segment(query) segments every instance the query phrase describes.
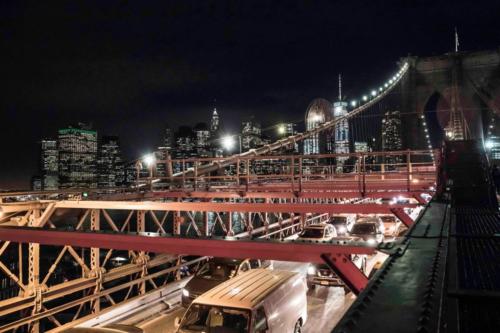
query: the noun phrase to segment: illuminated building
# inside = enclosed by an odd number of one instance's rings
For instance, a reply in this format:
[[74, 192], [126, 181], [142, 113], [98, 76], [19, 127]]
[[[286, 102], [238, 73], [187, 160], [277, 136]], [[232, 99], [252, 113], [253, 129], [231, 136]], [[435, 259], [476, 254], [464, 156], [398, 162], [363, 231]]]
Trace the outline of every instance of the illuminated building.
[[98, 161], [98, 187], [105, 188], [118, 187], [123, 185], [124, 181], [124, 166], [121, 154], [118, 137], [114, 136], [104, 136], [99, 148]]
[[257, 123], [252, 119], [247, 121], [243, 121], [241, 124], [241, 139], [242, 151], [247, 151], [247, 150], [259, 147], [263, 145], [262, 138], [262, 132], [260, 123]]
[[41, 151], [40, 162], [41, 188], [44, 190], [57, 190], [59, 186], [58, 167], [58, 157], [57, 140], [45, 139], [40, 142]]
[[194, 128], [195, 144], [195, 148], [197, 157], [210, 157], [210, 151], [209, 147], [211, 134], [206, 123], [198, 123]]
[[[349, 153], [349, 124], [347, 119], [343, 119], [348, 113], [347, 109], [348, 103], [342, 100], [341, 85], [341, 77], [339, 74], [339, 101], [334, 103], [334, 120], [338, 122], [334, 127], [334, 152], [337, 154], [344, 154]], [[342, 167], [344, 163], [348, 158], [347, 156], [345, 157], [337, 157], [337, 167]]]
[[[328, 121], [333, 119], [331, 103], [325, 99], [317, 98], [312, 101], [307, 108], [305, 122], [307, 131], [311, 130]], [[304, 148], [303, 150], [305, 155], [324, 153], [332, 151], [332, 135], [331, 131], [324, 131], [320, 134], [315, 134], [304, 140]]]
[[97, 187], [97, 132], [85, 126], [80, 124], [80, 128], [69, 127], [58, 131], [59, 169], [59, 176], [60, 188], [93, 188]]

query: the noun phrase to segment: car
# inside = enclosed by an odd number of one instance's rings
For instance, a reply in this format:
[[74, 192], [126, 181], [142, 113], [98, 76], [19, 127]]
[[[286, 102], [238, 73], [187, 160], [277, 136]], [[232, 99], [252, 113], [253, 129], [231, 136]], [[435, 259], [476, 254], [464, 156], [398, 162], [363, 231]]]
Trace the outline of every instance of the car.
[[361, 240], [365, 241], [371, 245], [375, 245], [380, 243], [384, 241], [384, 225], [382, 220], [378, 217], [365, 217], [357, 220], [353, 226], [350, 232], [350, 236], [356, 240]]
[[336, 286], [343, 287], [345, 284], [326, 264], [322, 263], [320, 264], [310, 264], [307, 269], [307, 283], [308, 289], [315, 290], [316, 285], [327, 286]]
[[272, 261], [263, 261], [256, 259], [246, 259], [242, 260], [238, 259], [218, 258], [213, 258], [201, 266], [201, 267], [184, 287], [182, 290], [181, 303], [183, 307], [188, 307], [195, 298], [223, 282], [241, 274], [242, 273], [257, 268], [272, 268]]
[[355, 217], [353, 215], [349, 215], [345, 214], [347, 215], [337, 215], [330, 217], [328, 223], [334, 226], [336, 230], [337, 234], [337, 236], [344, 236], [348, 234], [348, 233], [355, 221]]
[[[341, 278], [333, 271], [329, 267], [326, 263], [315, 263], [309, 265], [307, 269], [307, 285], [309, 290], [314, 290], [317, 285], [323, 286], [334, 287], [343, 287], [347, 293], [349, 289]], [[350, 255], [350, 258], [353, 262], [362, 272], [366, 274], [366, 255]]]
[[299, 235], [298, 240], [322, 241], [328, 241], [338, 236], [336, 230], [331, 224], [314, 224], [312, 225], [306, 226], [303, 230]]
[[305, 279], [300, 273], [287, 271], [260, 269], [255, 269], [242, 274], [235, 278], [227, 281], [212, 289], [194, 300], [181, 319], [180, 317], [175, 318], [176, 333], [208, 332], [247, 333], [301, 332], [303, 326], [307, 320], [307, 289]]
[[379, 216], [382, 221], [383, 221], [384, 227], [384, 236], [389, 237], [391, 237], [397, 235], [400, 229], [401, 225], [401, 221], [398, 219], [393, 215], [381, 215]]

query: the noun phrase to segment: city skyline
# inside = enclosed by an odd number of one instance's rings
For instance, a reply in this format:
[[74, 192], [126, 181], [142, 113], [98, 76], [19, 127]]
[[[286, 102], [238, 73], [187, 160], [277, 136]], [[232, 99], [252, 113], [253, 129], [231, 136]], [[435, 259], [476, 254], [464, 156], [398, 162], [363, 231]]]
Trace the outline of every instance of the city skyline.
[[[163, 126], [167, 123], [177, 127], [186, 119], [196, 119], [212, 108], [211, 103], [216, 96], [218, 109], [223, 111], [227, 128], [236, 132], [241, 118], [254, 114], [258, 118], [267, 118], [270, 124], [301, 121], [306, 107], [313, 98], [322, 97], [332, 101], [336, 99], [338, 72], [343, 74], [344, 94], [349, 98], [364, 93], [378, 83], [378, 79], [393, 68], [396, 62], [409, 53], [424, 56], [454, 51], [455, 25], [460, 36], [460, 51], [468, 51], [497, 48], [500, 28], [496, 16], [498, 5], [486, 1], [478, 3], [458, 2], [437, 4], [430, 11], [426, 3], [409, 5], [395, 2], [390, 6], [379, 6], [373, 3], [364, 4], [306, 3], [300, 1], [234, 4], [222, 1], [214, 3], [166, 5], [161, 2], [142, 4], [102, 4], [94, 8], [91, 4], [75, 4], [63, 7], [34, 4], [28, 8], [19, 3], [6, 1], [0, 7], [5, 26], [1, 57], [7, 84], [0, 105], [3, 114], [0, 142], [11, 162], [1, 164], [0, 188], [28, 188], [30, 177], [37, 168], [37, 142], [55, 132], [59, 127], [80, 121], [91, 122], [103, 133], [120, 136], [125, 156], [139, 156], [162, 139]], [[280, 20], [275, 20], [275, 13], [280, 13]]]

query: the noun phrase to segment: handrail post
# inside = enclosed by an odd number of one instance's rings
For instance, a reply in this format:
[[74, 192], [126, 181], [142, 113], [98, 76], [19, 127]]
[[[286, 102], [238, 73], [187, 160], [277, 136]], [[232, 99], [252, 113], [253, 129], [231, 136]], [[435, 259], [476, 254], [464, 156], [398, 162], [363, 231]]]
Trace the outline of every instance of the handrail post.
[[407, 162], [407, 191], [410, 192], [411, 190], [411, 169], [411, 152], [409, 149], [407, 152], [407, 158], [406, 156]]
[[302, 192], [302, 180], [303, 172], [302, 167], [303, 163], [303, 159], [301, 156], [299, 159], [299, 192]]
[[361, 154], [361, 163], [362, 181], [362, 197], [364, 197], [366, 193], [366, 172], [365, 159], [365, 155], [363, 154]]

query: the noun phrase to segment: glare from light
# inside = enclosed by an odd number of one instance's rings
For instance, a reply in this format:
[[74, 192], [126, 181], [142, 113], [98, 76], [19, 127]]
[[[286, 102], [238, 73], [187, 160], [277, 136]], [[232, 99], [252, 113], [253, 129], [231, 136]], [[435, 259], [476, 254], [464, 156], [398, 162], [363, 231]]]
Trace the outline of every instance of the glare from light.
[[307, 270], [307, 274], [312, 275], [314, 275], [316, 272], [316, 270], [314, 266], [310, 265]]
[[147, 164], [145, 165], [149, 167], [152, 166], [155, 162], [155, 158], [153, 154], [148, 154], [150, 155], [146, 155], [143, 159], [144, 163]]
[[393, 82], [392, 78], [391, 80], [390, 78], [389, 83], [392, 84]]
[[226, 150], [230, 150], [234, 147], [235, 143], [235, 140], [233, 136], [232, 136], [229, 135], [222, 138], [222, 145]]
[[372, 96], [376, 96], [377, 94], [376, 90], [372, 90], [371, 93]]
[[426, 138], [429, 138], [429, 136], [430, 135], [426, 134]]
[[427, 127], [426, 129], [425, 127], [424, 132], [428, 132]]
[[365, 95], [362, 97], [363, 101], [367, 101], [368, 99], [369, 98]]
[[286, 129], [284, 125], [279, 125], [278, 129], [278, 133], [282, 135], [283, 134], [285, 134]]
[[318, 114], [314, 115], [312, 120], [316, 122], [320, 122], [322, 120], [322, 116]]
[[190, 294], [188, 290], [184, 289], [182, 289], [182, 292], [183, 296], [188, 297], [189, 297]]
[[494, 125], [491, 125], [488, 127], [493, 128], [494, 128]]
[[368, 239], [367, 242], [368, 245], [376, 245], [376, 240], [374, 239]]
[[356, 100], [352, 100], [354, 101], [351, 101], [351, 106], [354, 107], [357, 105], [357, 101]]
[[493, 141], [489, 140], [486, 140], [485, 145], [485, 146], [487, 149], [491, 149], [495, 146], [494, 145]]
[[453, 136], [453, 132], [451, 131], [446, 131], [446, 136], [448, 137], [452, 137]]
[[345, 233], [347, 231], [345, 227], [343, 226], [341, 226], [336, 230], [340, 233]]
[[381, 88], [380, 86], [379, 91], [382, 92], [383, 90], [382, 86]]
[[418, 184], [419, 182], [419, 180], [418, 179], [414, 179], [413, 178], [412, 183]]
[[386, 84], [385, 82], [384, 87], [387, 88], [388, 86], [387, 82]]
[[427, 147], [430, 149], [432, 149], [432, 146], [430, 145]]

